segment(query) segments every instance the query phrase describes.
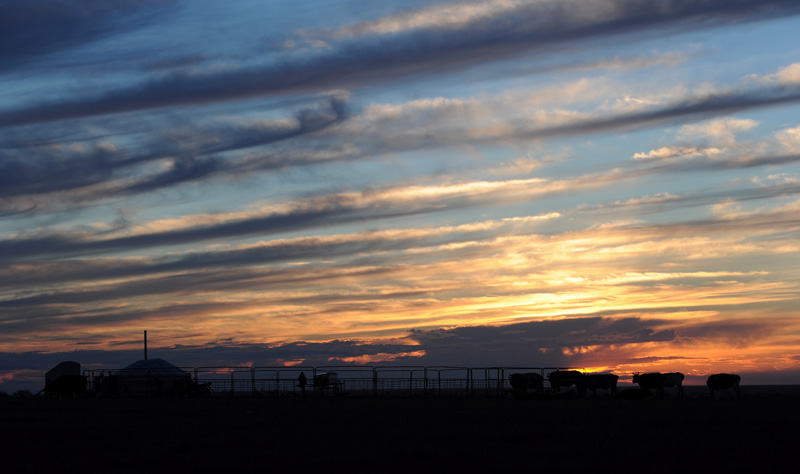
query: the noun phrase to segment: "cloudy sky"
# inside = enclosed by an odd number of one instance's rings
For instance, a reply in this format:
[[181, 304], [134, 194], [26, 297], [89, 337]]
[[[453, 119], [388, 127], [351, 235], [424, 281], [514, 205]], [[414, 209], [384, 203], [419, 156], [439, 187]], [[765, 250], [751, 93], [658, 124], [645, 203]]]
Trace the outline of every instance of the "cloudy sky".
[[272, 366], [368, 364], [486, 366], [567, 366], [629, 374], [635, 371], [683, 371], [693, 383], [712, 372], [746, 373], [743, 383], [800, 383], [800, 49], [800, 3], [793, 0], [527, 0], [443, 1], [284, 0], [223, 2], [210, 0], [5, 0], [0, 9], [0, 390], [43, 387], [43, 372], [66, 359], [89, 367], [121, 367], [141, 358], [142, 332], [148, 329], [150, 354], [183, 366], [232, 365]]

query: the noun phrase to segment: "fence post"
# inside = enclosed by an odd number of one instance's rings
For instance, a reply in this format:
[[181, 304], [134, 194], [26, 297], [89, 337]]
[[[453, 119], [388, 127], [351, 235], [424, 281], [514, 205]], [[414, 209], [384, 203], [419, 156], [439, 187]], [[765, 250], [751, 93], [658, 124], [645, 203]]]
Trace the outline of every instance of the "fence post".
[[377, 398], [378, 392], [378, 375], [377, 368], [373, 366], [372, 368], [373, 376], [373, 397]]
[[505, 382], [504, 368], [500, 368], [498, 374], [499, 379], [497, 388], [498, 392], [498, 397], [499, 399], [502, 395], [504, 390]]
[[234, 384], [234, 370], [231, 369], [230, 371], [231, 381], [231, 397], [234, 397], [234, 389], [235, 391]]

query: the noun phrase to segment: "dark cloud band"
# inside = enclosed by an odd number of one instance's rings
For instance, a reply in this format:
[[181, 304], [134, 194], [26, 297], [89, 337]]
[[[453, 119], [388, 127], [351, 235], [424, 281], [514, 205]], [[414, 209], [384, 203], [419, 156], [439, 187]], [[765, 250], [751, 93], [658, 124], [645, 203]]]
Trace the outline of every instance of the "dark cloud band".
[[[328, 50], [308, 56], [281, 58], [266, 66], [246, 67], [220, 73], [192, 74], [179, 73], [155, 78], [140, 84], [114, 89], [99, 95], [63, 100], [0, 113], [0, 127], [140, 110], [201, 104], [259, 96], [316, 92], [337, 87], [351, 88], [384, 83], [419, 74], [436, 75], [525, 53], [540, 51], [554, 44], [586, 39], [612, 38], [622, 34], [649, 31], [662, 27], [701, 28], [717, 25], [800, 14], [800, 5], [790, 0], [724, 0], [653, 2], [642, 0], [613, 0], [612, 5], [616, 15], [595, 21], [587, 21], [555, 2], [538, 3], [510, 12], [507, 17], [491, 19], [485, 22], [440, 31], [416, 30], [404, 33], [402, 38], [358, 38], [345, 41]], [[593, 8], [589, 2], [580, 8]]]

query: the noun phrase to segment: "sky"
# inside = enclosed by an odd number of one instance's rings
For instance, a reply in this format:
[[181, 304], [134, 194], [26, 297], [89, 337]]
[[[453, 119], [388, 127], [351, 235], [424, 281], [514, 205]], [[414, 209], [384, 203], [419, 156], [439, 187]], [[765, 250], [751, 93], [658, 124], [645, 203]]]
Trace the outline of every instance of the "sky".
[[185, 367], [375, 365], [498, 367], [569, 367], [618, 373], [682, 371], [693, 384], [716, 372], [742, 373], [742, 383], [800, 383], [800, 41], [800, 2], [793, 0], [531, 0], [435, 1], [287, 0], [222, 2], [207, 0], [6, 0], [0, 4], [0, 391], [43, 388], [45, 372], [63, 360], [78, 361], [84, 369], [123, 367], [142, 358], [143, 331], [148, 330], [149, 354]]

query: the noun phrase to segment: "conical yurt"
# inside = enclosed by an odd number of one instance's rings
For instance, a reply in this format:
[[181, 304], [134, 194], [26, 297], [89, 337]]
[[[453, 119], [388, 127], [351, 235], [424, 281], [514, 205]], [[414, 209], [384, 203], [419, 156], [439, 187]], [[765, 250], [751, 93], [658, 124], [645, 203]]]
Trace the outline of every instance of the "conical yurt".
[[182, 388], [191, 382], [191, 374], [162, 359], [144, 359], [133, 363], [122, 369], [112, 372], [111, 375], [114, 380], [115, 390], [119, 395], [138, 396], [152, 396], [173, 395], [180, 392]]

